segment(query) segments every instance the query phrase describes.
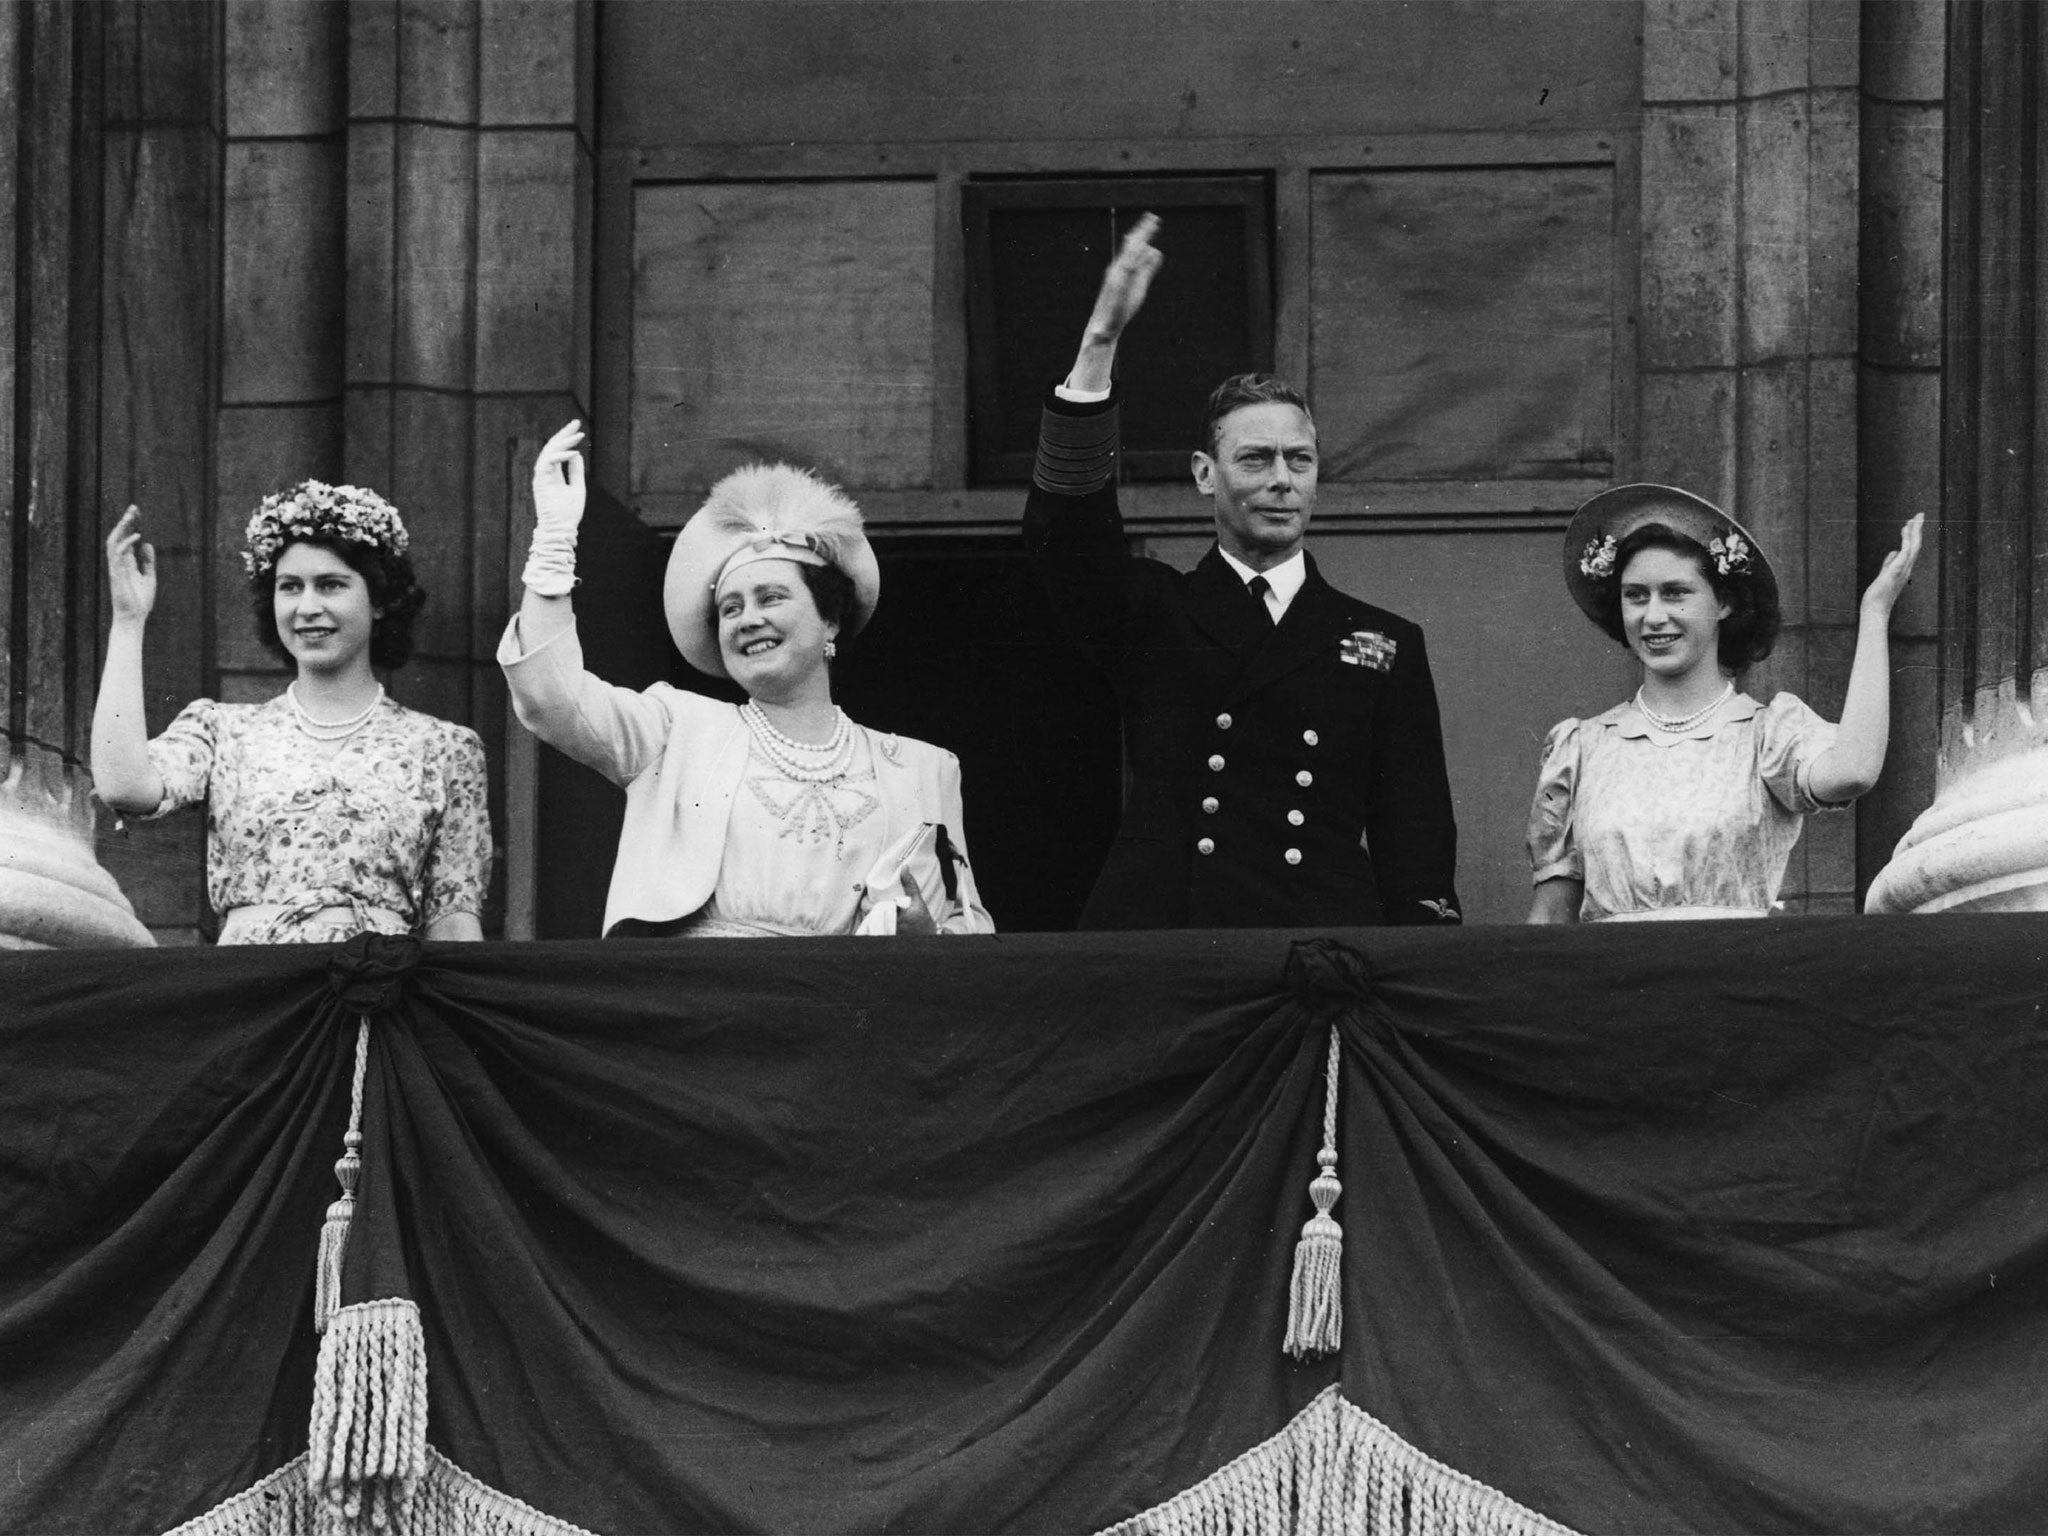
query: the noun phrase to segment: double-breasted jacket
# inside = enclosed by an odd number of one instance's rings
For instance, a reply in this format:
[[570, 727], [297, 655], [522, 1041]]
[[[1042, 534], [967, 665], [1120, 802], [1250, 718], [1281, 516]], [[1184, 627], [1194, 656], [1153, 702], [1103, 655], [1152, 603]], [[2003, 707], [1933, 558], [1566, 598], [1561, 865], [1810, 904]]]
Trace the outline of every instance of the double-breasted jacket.
[[1456, 834], [1435, 694], [1421, 629], [1403, 618], [1334, 589], [1309, 560], [1306, 580], [1277, 625], [1214, 547], [1190, 573], [1132, 554], [1120, 516], [1114, 480], [1116, 401], [1081, 405], [1054, 397], [1047, 403], [1037, 471], [1025, 514], [1025, 539], [1067, 630], [1108, 672], [1121, 706], [1128, 783], [1119, 833], [1081, 916], [1082, 927], [1119, 928], [1431, 924], [1460, 921], [1455, 888]]

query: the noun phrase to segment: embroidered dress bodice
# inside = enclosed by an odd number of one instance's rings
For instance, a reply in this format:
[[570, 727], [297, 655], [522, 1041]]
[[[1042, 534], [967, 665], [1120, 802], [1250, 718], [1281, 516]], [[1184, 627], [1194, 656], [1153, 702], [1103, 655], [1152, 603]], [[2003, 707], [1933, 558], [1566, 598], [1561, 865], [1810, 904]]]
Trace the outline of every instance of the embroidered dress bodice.
[[753, 741], [729, 821], [715, 894], [692, 931], [704, 936], [747, 930], [793, 936], [847, 934], [853, 930], [864, 879], [886, 848], [886, 830], [868, 732], [855, 728], [845, 774], [821, 783], [791, 778]]
[[1767, 915], [1773, 904], [1806, 815], [1826, 807], [1809, 790], [1810, 765], [1833, 743], [1836, 728], [1791, 694], [1779, 693], [1767, 707], [1741, 693], [1686, 731], [1668, 733], [1655, 728], [1631, 700], [1589, 720], [1564, 720], [1549, 733], [1529, 824], [1528, 845], [1534, 881], [1565, 877], [1584, 881], [1581, 920]]

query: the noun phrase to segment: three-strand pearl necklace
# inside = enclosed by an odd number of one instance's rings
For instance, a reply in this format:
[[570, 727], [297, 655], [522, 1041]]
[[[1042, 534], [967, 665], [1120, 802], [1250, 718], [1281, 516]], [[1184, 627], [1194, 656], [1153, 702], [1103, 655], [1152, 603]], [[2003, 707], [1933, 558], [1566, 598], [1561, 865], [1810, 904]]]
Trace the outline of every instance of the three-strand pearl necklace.
[[765, 758], [779, 771], [794, 782], [823, 783], [844, 777], [851, 763], [853, 744], [852, 724], [844, 712], [835, 707], [835, 729], [825, 742], [815, 744], [798, 741], [775, 728], [756, 702], [749, 700], [740, 710], [754, 742]]
[[1674, 734], [1682, 733], [1697, 726], [1729, 700], [1735, 692], [1734, 682], [1730, 681], [1721, 693], [1705, 706], [1685, 716], [1671, 717], [1658, 714], [1645, 704], [1640, 687], [1634, 701], [1637, 708], [1652, 725], [1663, 732]]
[[361, 729], [384, 700], [385, 690], [381, 683], [369, 704], [357, 714], [340, 721], [321, 721], [310, 715], [297, 698], [294, 683], [287, 686], [286, 697], [300, 731], [316, 741], [337, 742], [347, 739]]

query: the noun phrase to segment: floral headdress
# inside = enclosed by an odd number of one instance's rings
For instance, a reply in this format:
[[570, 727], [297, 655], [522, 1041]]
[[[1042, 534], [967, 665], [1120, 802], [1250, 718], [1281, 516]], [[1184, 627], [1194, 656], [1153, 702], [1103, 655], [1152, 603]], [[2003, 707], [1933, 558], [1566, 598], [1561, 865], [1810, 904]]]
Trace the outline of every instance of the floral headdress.
[[1751, 546], [1741, 534], [1732, 530], [1722, 537], [1716, 537], [1709, 542], [1708, 550], [1720, 575], [1748, 574], [1751, 564]]
[[267, 495], [248, 521], [242, 559], [251, 578], [272, 570], [285, 547], [294, 541], [325, 540], [362, 544], [396, 556], [406, 553], [410, 539], [395, 507], [372, 490], [352, 485], [333, 485], [310, 479], [287, 491]]
[[1579, 562], [1579, 568], [1582, 573], [1598, 580], [1604, 580], [1613, 573], [1617, 551], [1617, 540], [1610, 534], [1587, 542]]

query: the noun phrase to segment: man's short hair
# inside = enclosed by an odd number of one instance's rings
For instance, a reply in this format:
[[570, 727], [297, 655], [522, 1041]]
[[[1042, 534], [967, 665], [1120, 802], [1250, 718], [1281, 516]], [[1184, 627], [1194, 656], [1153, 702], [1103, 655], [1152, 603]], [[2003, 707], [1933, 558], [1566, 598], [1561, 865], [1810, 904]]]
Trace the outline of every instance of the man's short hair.
[[1231, 413], [1244, 407], [1272, 403], [1289, 404], [1299, 409], [1314, 422], [1306, 401], [1299, 390], [1278, 376], [1267, 373], [1244, 373], [1224, 379], [1212, 392], [1206, 403], [1199, 437], [1203, 450], [1213, 455], [1218, 447], [1220, 422]]

